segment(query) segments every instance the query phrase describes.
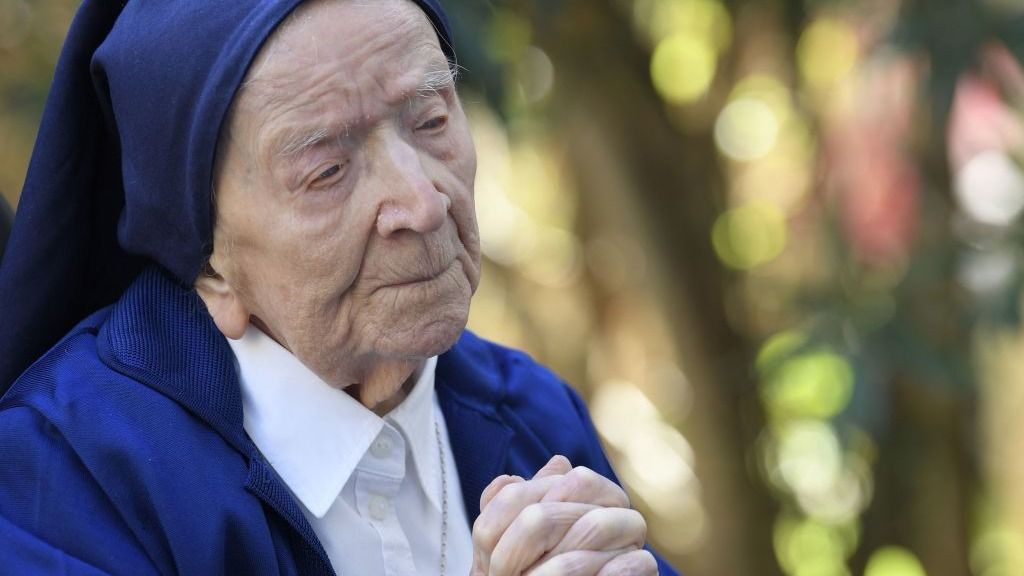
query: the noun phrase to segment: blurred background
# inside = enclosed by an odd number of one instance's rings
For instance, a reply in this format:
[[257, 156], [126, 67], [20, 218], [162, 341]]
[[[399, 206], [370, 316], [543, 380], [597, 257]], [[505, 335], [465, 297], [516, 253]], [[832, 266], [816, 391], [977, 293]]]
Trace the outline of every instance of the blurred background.
[[[1024, 576], [1024, 357], [1021, 212], [1024, 208], [1024, 2], [1014, 0], [446, 0], [456, 25], [464, 97], [479, 150], [478, 206], [486, 271], [472, 310], [471, 328], [498, 342], [526, 349], [587, 396], [593, 419], [636, 506], [647, 514], [653, 544], [689, 575], [898, 576]], [[69, 0], [0, 0], [0, 194], [15, 206], [56, 57], [77, 3]]]

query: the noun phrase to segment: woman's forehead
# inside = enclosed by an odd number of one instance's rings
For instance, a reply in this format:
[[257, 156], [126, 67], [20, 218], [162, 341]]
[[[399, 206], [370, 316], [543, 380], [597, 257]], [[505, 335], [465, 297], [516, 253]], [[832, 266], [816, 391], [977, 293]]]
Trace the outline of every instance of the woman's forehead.
[[[341, 47], [358, 59], [360, 53], [405, 39], [411, 41], [431, 41], [440, 48], [434, 27], [422, 9], [409, 0], [384, 0], [376, 2], [366, 2], [358, 0], [314, 0], [302, 4], [272, 33], [254, 59], [246, 81], [256, 81], [272, 67], [294, 69], [296, 62], [288, 57], [304, 60], [301, 64], [315, 63], [321, 55]], [[394, 32], [380, 38], [382, 32]]]
[[[391, 77], [420, 74], [427, 68], [442, 70], [447, 67], [447, 58], [442, 50], [432, 24], [420, 8], [408, 0], [388, 0], [370, 3], [348, 0], [319, 0], [301, 7], [297, 15], [278, 29], [261, 49], [240, 87], [237, 98], [242, 106], [282, 104], [281, 99], [289, 100], [296, 91], [288, 89], [329, 80], [342, 86], [353, 85], [369, 76], [382, 83], [388, 83]], [[294, 104], [285, 100], [284, 106]]]
[[315, 3], [274, 34], [275, 38], [263, 48], [236, 97], [236, 105], [231, 118], [232, 130], [251, 134], [243, 139], [255, 148], [249, 152], [264, 161], [282, 150], [293, 150], [292, 142], [310, 142], [313, 132], [331, 135], [349, 128], [354, 129], [388, 115], [420, 94], [454, 84], [450, 66], [431, 23], [419, 7], [407, 0], [392, 0], [376, 3], [341, 0], [328, 0]]

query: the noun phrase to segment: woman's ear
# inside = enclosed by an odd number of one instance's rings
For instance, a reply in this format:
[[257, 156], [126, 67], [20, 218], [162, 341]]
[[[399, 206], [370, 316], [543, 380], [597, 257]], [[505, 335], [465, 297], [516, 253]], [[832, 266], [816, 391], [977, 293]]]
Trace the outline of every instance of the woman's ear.
[[195, 282], [195, 289], [204, 302], [210, 314], [218, 328], [226, 337], [236, 340], [242, 338], [249, 324], [250, 314], [237, 292], [227, 279], [215, 270], [208, 262]]

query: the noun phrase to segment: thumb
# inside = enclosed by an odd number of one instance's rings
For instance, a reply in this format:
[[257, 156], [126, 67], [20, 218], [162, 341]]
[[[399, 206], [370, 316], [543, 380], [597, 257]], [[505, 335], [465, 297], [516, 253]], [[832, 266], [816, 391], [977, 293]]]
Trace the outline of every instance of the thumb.
[[538, 479], [550, 476], [559, 475], [563, 475], [572, 470], [572, 464], [564, 455], [554, 455], [533, 477], [533, 479]]

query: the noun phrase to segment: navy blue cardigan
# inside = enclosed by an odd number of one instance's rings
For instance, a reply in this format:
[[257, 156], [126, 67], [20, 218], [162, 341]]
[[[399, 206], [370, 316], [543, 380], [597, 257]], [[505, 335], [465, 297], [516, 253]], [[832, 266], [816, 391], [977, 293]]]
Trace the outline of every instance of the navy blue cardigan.
[[[88, 317], [25, 373], [0, 402], [0, 572], [15, 574], [334, 574], [321, 545], [287, 489], [244, 432], [240, 392], [232, 352], [195, 294], [153, 268], [143, 273], [117, 303]], [[497, 346], [465, 332], [456, 345], [439, 359], [435, 385], [447, 423], [470, 523], [479, 515], [479, 495], [492, 478], [505, 473], [528, 477], [556, 452], [615, 479], [583, 404], [570, 388], [523, 353]], [[659, 559], [662, 575], [675, 573]]]

